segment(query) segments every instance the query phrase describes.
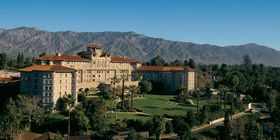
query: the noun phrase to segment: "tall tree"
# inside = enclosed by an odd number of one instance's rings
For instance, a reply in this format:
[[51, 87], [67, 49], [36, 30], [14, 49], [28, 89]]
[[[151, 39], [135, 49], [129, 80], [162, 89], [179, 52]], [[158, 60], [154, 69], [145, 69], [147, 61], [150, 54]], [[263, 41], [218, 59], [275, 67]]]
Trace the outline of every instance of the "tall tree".
[[0, 69], [2, 69], [6, 67], [8, 63], [8, 58], [7, 54], [3, 53], [1, 54], [0, 55]]
[[155, 66], [162, 66], [166, 65], [166, 61], [165, 63], [164, 59], [162, 59], [158, 54], [157, 56], [151, 59], [150, 64], [150, 65]]
[[91, 100], [89, 101], [87, 106], [85, 106], [85, 113], [89, 119], [90, 126], [92, 131], [96, 131], [100, 132], [105, 130], [105, 119], [104, 121], [105, 112], [104, 107], [105, 109], [105, 100], [99, 99], [95, 99], [97, 100]]
[[21, 113], [17, 106], [16, 107], [16, 102], [11, 98], [7, 101], [3, 111], [4, 111], [2, 115], [4, 116], [1, 119], [3, 122], [2, 130], [0, 136], [2, 135], [2, 136], [6, 135], [5, 137], [9, 136], [10, 138], [14, 136], [14, 134], [17, 134], [20, 126], [20, 122], [22, 118]]
[[227, 110], [225, 111], [224, 122], [225, 134], [225, 138], [224, 136], [225, 140], [231, 140], [232, 138], [231, 139], [232, 135], [231, 137], [232, 130], [231, 132], [231, 126], [229, 116], [229, 110]]
[[220, 85], [218, 89], [219, 89], [219, 93], [220, 103], [220, 109], [221, 107], [221, 100], [222, 96], [223, 98], [224, 109], [226, 109], [226, 104], [227, 98], [228, 94], [227, 96], [229, 90], [227, 86], [221, 85]]
[[22, 53], [18, 53], [17, 58], [17, 64], [18, 68], [20, 68], [24, 67], [24, 55]]
[[190, 58], [192, 59], [189, 59], [188, 67], [189, 66], [191, 68], [196, 69], [196, 65], [194, 59]]
[[70, 113], [72, 109], [75, 104], [76, 100], [74, 96], [70, 94], [68, 94], [63, 97], [66, 104], [67, 104], [68, 110], [68, 134], [67, 139], [69, 139], [71, 128], [71, 120], [70, 122], [71, 117]]
[[160, 139], [160, 135], [165, 131], [165, 121], [163, 116], [155, 115], [152, 119], [152, 129], [155, 134], [156, 134], [156, 140], [159, 140]]
[[245, 71], [251, 70], [252, 62], [249, 56], [250, 55], [244, 55], [242, 58], [242, 65], [244, 69], [245, 70], [247, 70]]
[[139, 92], [139, 87], [135, 85], [131, 85], [130, 87], [129, 85], [129, 89], [131, 94], [130, 95], [131, 101], [130, 106], [130, 110], [134, 109], [133, 108], [133, 103], [134, 95], [137, 94], [138, 90]]
[[71, 113], [71, 123], [72, 128], [71, 133], [75, 135], [84, 135], [84, 133], [89, 127], [89, 121], [88, 117], [84, 114], [85, 113], [76, 109]]
[[172, 123], [174, 128], [174, 132], [178, 134], [179, 137], [180, 135], [180, 140], [186, 140], [190, 139], [191, 129], [187, 122], [186, 123], [183, 117], [174, 117], [172, 121]]
[[116, 91], [116, 84], [120, 83], [121, 79], [116, 76], [115, 75], [112, 79], [111, 77], [111, 82], [112, 80], [114, 94], [116, 94], [115, 89]]
[[203, 92], [199, 89], [197, 89], [194, 91], [194, 95], [196, 99], [197, 103], [196, 102], [197, 110], [197, 116], [199, 116], [199, 105], [200, 107], [199, 103], [200, 104], [199, 100], [200, 102], [200, 97], [205, 93]]

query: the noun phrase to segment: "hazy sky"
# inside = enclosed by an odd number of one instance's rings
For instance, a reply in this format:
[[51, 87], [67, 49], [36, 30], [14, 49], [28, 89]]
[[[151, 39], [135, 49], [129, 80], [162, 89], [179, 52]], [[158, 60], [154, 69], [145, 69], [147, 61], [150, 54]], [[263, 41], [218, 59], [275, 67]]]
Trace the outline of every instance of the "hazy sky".
[[68, 30], [81, 32], [86, 31], [98, 32], [103, 31], [132, 31], [149, 36], [154, 37], [163, 38], [171, 40], [188, 41], [198, 43], [206, 43], [220, 45], [235, 45], [255, 42], [256, 43], [272, 47], [280, 50], [280, 0], [0, 0], [0, 28], [14, 28], [23, 26], [36, 27], [50, 31], [63, 31]]

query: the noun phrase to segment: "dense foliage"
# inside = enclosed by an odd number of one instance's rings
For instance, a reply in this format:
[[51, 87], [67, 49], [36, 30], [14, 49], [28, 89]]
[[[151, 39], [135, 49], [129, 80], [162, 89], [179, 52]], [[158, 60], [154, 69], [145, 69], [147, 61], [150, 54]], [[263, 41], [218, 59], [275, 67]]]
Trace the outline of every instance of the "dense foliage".
[[18, 54], [16, 58], [17, 59], [9, 58], [6, 53], [1, 53], [0, 56], [0, 69], [17, 70], [15, 69], [27, 67], [32, 65], [34, 60], [30, 58], [24, 58], [24, 55], [21, 53]]

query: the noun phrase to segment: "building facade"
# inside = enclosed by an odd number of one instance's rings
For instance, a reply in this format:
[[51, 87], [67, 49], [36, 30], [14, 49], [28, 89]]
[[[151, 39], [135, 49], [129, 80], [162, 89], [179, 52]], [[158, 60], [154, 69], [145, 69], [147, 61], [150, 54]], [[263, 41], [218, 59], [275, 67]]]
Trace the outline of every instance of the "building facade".
[[161, 82], [164, 86], [164, 91], [169, 92], [175, 92], [182, 87], [185, 87], [190, 91], [195, 89], [195, 70], [194, 70], [190, 68], [186, 67], [162, 66], [142, 66], [137, 68], [137, 73], [142, 76], [142, 79], [157, 82]]
[[[69, 94], [77, 95], [78, 92], [87, 89], [96, 88], [102, 83], [109, 85], [113, 84], [111, 78], [117, 77], [118, 78], [125, 77], [125, 84], [126, 86], [138, 84], [137, 78], [135, 74], [135, 71], [137, 67], [141, 66], [141, 61], [134, 59], [122, 56], [123, 57], [117, 56], [118, 57], [113, 56], [108, 52], [102, 50], [100, 45], [93, 43], [88, 46], [86, 51], [81, 52], [76, 56], [70, 56], [58, 54], [49, 56], [44, 56], [36, 59], [37, 64], [26, 68], [20, 69], [21, 75], [21, 92], [30, 94], [34, 95], [38, 95], [41, 99], [44, 106], [55, 107], [56, 102], [58, 98], [64, 95]], [[121, 85], [121, 83], [116, 83], [116, 85]]]
[[38, 97], [40, 99], [43, 106], [50, 109], [55, 107], [57, 101], [61, 96], [71, 94], [75, 96], [77, 96], [76, 91], [76, 70], [74, 69], [61, 66], [57, 65], [34, 65], [29, 67], [21, 69], [20, 70], [21, 74], [20, 85], [20, 91], [23, 93], [34, 95]]
[[[187, 86], [189, 90], [193, 90], [195, 87], [195, 73], [192, 69], [188, 69], [184, 67], [168, 67], [146, 66], [141, 66], [141, 61], [127, 57], [113, 56], [108, 52], [102, 50], [100, 45], [93, 43], [88, 46], [86, 51], [81, 52], [76, 56], [70, 56], [58, 54], [54, 55], [40, 57], [36, 59], [36, 65], [31, 66], [26, 68], [20, 69], [21, 79], [21, 84], [20, 88], [21, 92], [38, 96], [45, 107], [54, 108], [58, 99], [64, 95], [71, 94], [77, 96], [77, 93], [86, 89], [96, 88], [101, 84], [113, 85], [112, 79], [115, 77], [120, 78], [125, 76], [125, 86], [134, 85], [138, 85], [139, 75], [142, 75], [145, 80], [164, 81], [167, 92], [172, 92], [176, 90], [181, 86]], [[117, 82], [115, 86], [121, 85], [122, 84]]]

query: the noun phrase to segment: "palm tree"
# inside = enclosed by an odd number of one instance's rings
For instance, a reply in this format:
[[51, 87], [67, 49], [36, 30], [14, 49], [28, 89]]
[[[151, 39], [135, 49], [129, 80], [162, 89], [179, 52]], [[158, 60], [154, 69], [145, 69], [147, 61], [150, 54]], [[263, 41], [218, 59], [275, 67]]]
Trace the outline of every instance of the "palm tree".
[[64, 95], [64, 100], [67, 105], [68, 109], [68, 134], [67, 139], [69, 140], [70, 132], [70, 112], [73, 107], [75, 104], [76, 100], [74, 96], [74, 95], [69, 94], [65, 96]]
[[125, 84], [124, 83], [126, 78], [127, 77], [123, 74], [120, 79], [121, 79], [122, 83], [122, 92], [121, 96], [122, 104], [122, 109], [124, 110], [125, 109], [124, 100], [124, 93], [125, 87], [124, 86]]
[[116, 84], [120, 82], [121, 79], [119, 78], [116, 77], [118, 76], [113, 76], [115, 77], [111, 78], [113, 85], [113, 90], [115, 95], [115, 92]]
[[135, 94], [139, 91], [139, 87], [135, 85], [131, 85], [130, 87], [129, 85], [129, 89], [131, 94], [130, 93], [131, 98], [130, 96], [131, 99], [130, 110], [133, 109], [133, 102], [134, 94]]

